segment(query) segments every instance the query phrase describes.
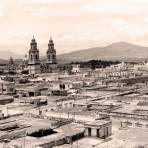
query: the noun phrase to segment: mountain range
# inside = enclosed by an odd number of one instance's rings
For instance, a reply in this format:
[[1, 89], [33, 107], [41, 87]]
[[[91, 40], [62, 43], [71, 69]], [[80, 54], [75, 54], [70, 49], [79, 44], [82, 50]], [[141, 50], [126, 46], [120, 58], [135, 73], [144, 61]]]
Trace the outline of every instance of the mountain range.
[[[148, 59], [148, 47], [141, 46], [132, 44], [127, 42], [115, 42], [117, 43], [113, 43], [107, 46], [101, 47], [96, 47], [87, 49], [79, 50], [63, 54], [59, 55], [57, 55], [58, 63], [63, 63], [75, 61], [86, 61], [94, 59], [97, 60], [101, 59], [102, 60], [118, 60], [135, 61]], [[11, 51], [2, 51], [1, 49], [0, 54], [0, 58], [1, 58], [0, 62], [3, 61], [3, 62], [6, 61], [1, 59], [9, 59], [10, 55], [11, 56], [17, 59], [20, 58], [20, 59], [25, 56], [23, 55], [18, 55]], [[46, 58], [45, 57], [41, 57], [42, 60]]]
[[109, 60], [125, 60], [132, 61], [143, 60], [148, 59], [148, 47], [144, 47], [142, 46], [136, 45], [126, 42], [116, 42], [104, 47], [98, 47], [81, 50], [68, 53], [64, 54], [58, 56], [58, 59], [65, 59], [67, 61], [86, 61], [94, 59]]

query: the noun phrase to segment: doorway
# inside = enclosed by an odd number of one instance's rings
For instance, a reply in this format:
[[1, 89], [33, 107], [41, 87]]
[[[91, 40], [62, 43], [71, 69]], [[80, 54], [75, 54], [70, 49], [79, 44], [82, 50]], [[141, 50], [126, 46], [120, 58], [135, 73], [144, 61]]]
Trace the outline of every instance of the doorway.
[[106, 137], [108, 137], [108, 127], [106, 127]]
[[97, 138], [98, 137], [99, 138], [100, 137], [100, 133], [98, 128], [96, 131]]
[[91, 128], [88, 128], [88, 136], [91, 136]]

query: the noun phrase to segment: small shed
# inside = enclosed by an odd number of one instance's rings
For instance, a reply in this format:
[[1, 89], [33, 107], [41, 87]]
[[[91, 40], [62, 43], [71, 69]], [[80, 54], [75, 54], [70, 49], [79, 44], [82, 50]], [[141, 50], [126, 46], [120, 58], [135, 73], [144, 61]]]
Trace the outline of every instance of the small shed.
[[89, 122], [85, 123], [85, 136], [93, 137], [104, 138], [104, 139], [110, 136], [111, 136], [112, 132], [112, 122], [110, 121], [100, 120], [96, 120], [98, 121]]

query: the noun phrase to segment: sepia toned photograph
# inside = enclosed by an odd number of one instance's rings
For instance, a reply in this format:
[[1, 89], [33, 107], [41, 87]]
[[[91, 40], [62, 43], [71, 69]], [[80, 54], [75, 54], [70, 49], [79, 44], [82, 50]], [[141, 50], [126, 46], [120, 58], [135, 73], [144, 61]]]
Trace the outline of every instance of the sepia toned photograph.
[[148, 0], [0, 0], [0, 148], [148, 148]]

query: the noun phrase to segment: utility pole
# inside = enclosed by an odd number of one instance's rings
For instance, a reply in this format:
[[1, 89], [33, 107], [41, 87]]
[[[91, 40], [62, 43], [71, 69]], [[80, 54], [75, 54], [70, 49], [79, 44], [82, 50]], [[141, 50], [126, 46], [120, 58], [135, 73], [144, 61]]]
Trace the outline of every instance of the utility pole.
[[24, 148], [25, 148], [26, 136], [26, 130], [23, 132], [25, 132], [24, 135]]
[[75, 110], [74, 112], [73, 116], [74, 114], [73, 118], [75, 121]]
[[8, 106], [6, 106], [6, 111], [7, 109], [6, 113], [7, 111], [7, 117], [8, 115]]
[[7, 145], [10, 141], [11, 140], [5, 139], [4, 138], [3, 148], [5, 148], [9, 145]]
[[77, 148], [79, 147], [78, 142], [79, 138], [79, 134], [78, 136], [77, 143]]
[[86, 90], [86, 105], [87, 103], [87, 88]]
[[69, 110], [68, 112], [68, 120], [69, 118]]
[[71, 136], [71, 148], [73, 147], [72, 144], [73, 146], [72, 138]]

